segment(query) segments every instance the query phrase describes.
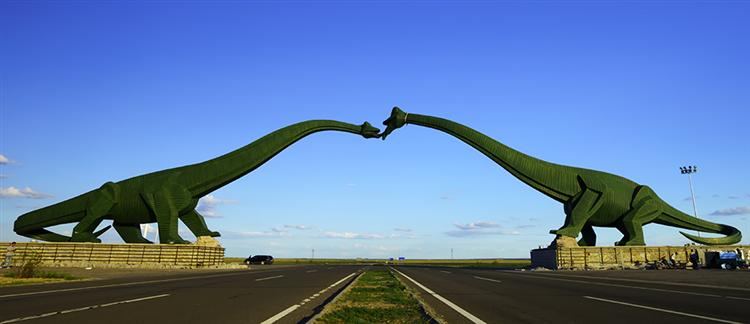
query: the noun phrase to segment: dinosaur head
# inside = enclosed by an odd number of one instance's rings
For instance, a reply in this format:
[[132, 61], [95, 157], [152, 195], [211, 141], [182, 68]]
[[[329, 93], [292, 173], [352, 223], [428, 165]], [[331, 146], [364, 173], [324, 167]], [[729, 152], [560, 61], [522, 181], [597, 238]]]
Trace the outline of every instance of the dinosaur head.
[[365, 138], [379, 138], [380, 136], [380, 129], [373, 126], [368, 122], [364, 122], [361, 126], [360, 130], [360, 134]]
[[405, 125], [408, 114], [400, 109], [399, 107], [394, 107], [389, 118], [382, 123], [387, 126], [386, 130], [381, 134], [383, 140], [393, 131]]

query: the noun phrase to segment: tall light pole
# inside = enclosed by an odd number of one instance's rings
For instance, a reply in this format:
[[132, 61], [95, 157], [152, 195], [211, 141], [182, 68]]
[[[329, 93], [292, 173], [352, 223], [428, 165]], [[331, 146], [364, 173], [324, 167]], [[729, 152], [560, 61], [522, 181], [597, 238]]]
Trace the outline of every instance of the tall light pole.
[[[693, 188], [692, 180], [692, 176], [690, 176], [694, 173], [697, 173], [697, 166], [688, 166], [686, 167], [680, 167], [681, 174], [687, 174], [688, 176], [691, 195], [692, 199], [692, 203], [694, 211], [694, 215], [697, 219], [698, 215], [696, 205], [696, 201]], [[700, 236], [700, 232], [698, 231], [697, 233], [699, 237]]]

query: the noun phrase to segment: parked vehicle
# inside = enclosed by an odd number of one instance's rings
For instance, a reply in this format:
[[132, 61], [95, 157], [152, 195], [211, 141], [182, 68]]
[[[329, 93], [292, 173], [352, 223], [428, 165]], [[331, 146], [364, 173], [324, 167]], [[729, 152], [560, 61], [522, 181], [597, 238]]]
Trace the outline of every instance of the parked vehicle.
[[249, 257], [243, 261], [245, 262], [244, 263], [249, 265], [252, 264], [269, 265], [273, 263], [274, 259], [272, 256], [268, 255], [257, 255]]

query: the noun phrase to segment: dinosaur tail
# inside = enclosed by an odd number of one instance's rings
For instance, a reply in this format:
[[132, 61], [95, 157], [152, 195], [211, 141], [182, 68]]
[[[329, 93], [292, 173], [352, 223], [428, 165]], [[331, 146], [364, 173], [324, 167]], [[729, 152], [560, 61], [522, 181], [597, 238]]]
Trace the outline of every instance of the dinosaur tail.
[[45, 227], [80, 221], [85, 215], [86, 206], [89, 198], [89, 193], [87, 193], [59, 203], [26, 213], [18, 217], [14, 223], [14, 231], [19, 235], [41, 240], [53, 242], [65, 242], [70, 241], [71, 237], [58, 234], [44, 229]]
[[664, 203], [663, 214], [653, 222], [660, 224], [678, 227], [685, 229], [694, 230], [703, 232], [714, 233], [725, 235], [724, 237], [713, 238], [696, 236], [680, 231], [682, 235], [697, 243], [707, 245], [729, 245], [737, 243], [741, 240], [742, 236], [740, 231], [736, 228], [728, 225], [720, 224], [715, 223], [697, 218], [684, 213], [672, 207], [668, 204]]

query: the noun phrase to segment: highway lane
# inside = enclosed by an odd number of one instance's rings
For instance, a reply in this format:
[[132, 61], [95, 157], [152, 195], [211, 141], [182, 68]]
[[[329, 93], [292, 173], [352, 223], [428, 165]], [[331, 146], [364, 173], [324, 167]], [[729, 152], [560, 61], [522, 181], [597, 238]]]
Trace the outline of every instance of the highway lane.
[[294, 323], [313, 314], [315, 309], [353, 278], [352, 274], [364, 268], [360, 266], [300, 266], [284, 268], [269, 267], [258, 270], [198, 274], [193, 276], [186, 275], [170, 278], [140, 278], [136, 280], [93, 281], [66, 285], [48, 285], [15, 289], [0, 289], [0, 322], [13, 321], [20, 323], [68, 323], [72, 322], [89, 323], [99, 322], [116, 323], [150, 322], [211, 323], [259, 323], [270, 318], [279, 319], [277, 323]]
[[458, 311], [419, 288], [426, 301], [451, 323], [466, 323], [472, 321], [458, 312], [463, 311], [486, 323], [629, 323], [645, 321], [678, 321], [682, 323], [707, 323], [712, 322], [735, 323], [747, 323], [750, 319], [750, 288], [729, 286], [721, 288], [698, 287], [679, 283], [661, 284], [647, 280], [629, 279], [620, 280], [586, 276], [586, 272], [572, 272], [558, 273], [436, 268], [398, 267], [396, 269], [457, 307]]

